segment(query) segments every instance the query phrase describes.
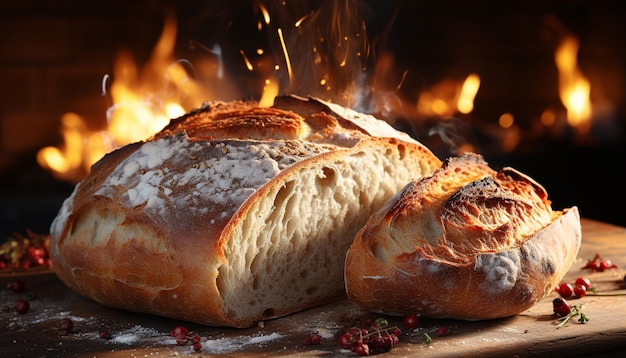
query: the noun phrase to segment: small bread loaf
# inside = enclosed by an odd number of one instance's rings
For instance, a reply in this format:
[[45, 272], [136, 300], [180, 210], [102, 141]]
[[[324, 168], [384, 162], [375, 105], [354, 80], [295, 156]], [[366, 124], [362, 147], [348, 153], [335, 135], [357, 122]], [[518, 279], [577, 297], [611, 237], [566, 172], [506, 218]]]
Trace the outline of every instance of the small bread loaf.
[[258, 321], [281, 316], [345, 297], [343, 274], [345, 254], [355, 235], [370, 215], [409, 181], [432, 173], [442, 163], [426, 147], [381, 120], [326, 102], [289, 96], [277, 98], [272, 108], [260, 108], [254, 101], [215, 102], [175, 120], [149, 140], [128, 145], [107, 155], [92, 167], [91, 171], [64, 203], [51, 228], [51, 255], [56, 273], [66, 285], [85, 296], [106, 305], [210, 325], [248, 327]]
[[562, 211], [553, 211], [545, 189], [529, 177], [511, 168], [504, 168], [497, 172], [490, 168], [479, 154], [466, 154], [448, 160], [432, 175], [411, 182], [372, 216], [366, 225], [359, 233], [347, 253], [345, 277], [348, 298], [368, 310], [394, 315], [419, 314], [427, 317], [472, 320], [492, 319], [514, 315], [527, 309], [551, 292], [574, 262], [581, 243], [581, 227], [577, 207]]

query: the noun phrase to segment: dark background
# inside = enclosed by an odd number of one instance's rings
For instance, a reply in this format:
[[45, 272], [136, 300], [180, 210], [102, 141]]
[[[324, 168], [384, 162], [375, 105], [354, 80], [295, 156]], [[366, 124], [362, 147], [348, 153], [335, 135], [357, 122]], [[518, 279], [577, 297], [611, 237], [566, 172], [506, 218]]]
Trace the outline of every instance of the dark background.
[[[376, 80], [374, 97], [392, 89], [406, 71], [402, 88], [393, 93], [400, 102], [414, 104], [419, 94], [445, 79], [460, 79], [474, 72], [481, 77], [481, 85], [472, 114], [455, 116], [455, 133], [484, 155], [493, 167], [512, 166], [532, 176], [547, 188], [556, 209], [577, 205], [584, 217], [626, 226], [626, 192], [623, 186], [626, 161], [626, 147], [624, 143], [626, 63], [626, 16], [618, 1], [527, 1], [522, 3], [502, 1], [441, 2], [429, 1], [348, 1], [346, 7], [323, 1], [299, 2], [262, 2], [273, 16], [267, 31], [257, 31], [257, 23], [262, 16], [257, 1], [228, 2], [108, 1], [0, 1], [0, 189], [0, 241], [14, 231], [23, 233], [27, 228], [46, 234], [64, 198], [70, 194], [75, 183], [61, 182], [37, 165], [34, 157], [41, 147], [60, 144], [59, 126], [62, 113], [74, 112], [90, 120], [95, 128], [103, 125], [109, 102], [101, 94], [102, 76], [111, 72], [119, 50], [128, 49], [140, 64], [145, 63], [160, 36], [166, 12], [175, 14], [178, 27], [176, 55], [193, 61], [208, 55], [199, 45], [221, 44], [227, 71], [241, 97], [257, 95], [262, 76], [246, 71], [239, 51], [264, 47], [278, 64], [282, 55], [274, 30], [283, 25], [292, 50], [299, 44], [306, 49], [321, 35], [331, 38], [337, 35], [337, 29], [347, 30], [366, 24], [370, 55], [354, 59], [348, 64], [359, 71], [338, 69], [340, 59], [329, 46], [324, 70], [336, 70], [334, 81], [338, 89], [359, 74], [367, 73]], [[592, 102], [604, 106], [589, 133], [581, 137], [567, 127], [557, 132], [536, 132], [538, 118], [546, 108], [563, 113], [558, 94], [558, 77], [553, 56], [558, 40], [567, 32], [580, 40], [578, 60], [581, 71], [591, 81]], [[387, 119], [433, 148], [442, 158], [455, 152], [427, 133], [441, 121], [404, 110], [393, 112]], [[504, 112], [512, 113], [524, 139], [511, 151], [501, 150], [497, 119]], [[299, 85], [286, 86], [286, 76], [281, 77], [283, 93], [318, 94], [315, 71], [306, 71], [307, 61], [301, 61]], [[320, 32], [309, 30], [299, 33], [286, 25], [315, 10], [327, 15], [309, 19], [308, 27], [321, 26]], [[393, 54], [394, 64], [384, 72], [375, 66], [384, 53]], [[382, 102], [369, 101], [372, 112], [381, 113]], [[291, 51], [296, 56], [306, 57], [306, 51]]]

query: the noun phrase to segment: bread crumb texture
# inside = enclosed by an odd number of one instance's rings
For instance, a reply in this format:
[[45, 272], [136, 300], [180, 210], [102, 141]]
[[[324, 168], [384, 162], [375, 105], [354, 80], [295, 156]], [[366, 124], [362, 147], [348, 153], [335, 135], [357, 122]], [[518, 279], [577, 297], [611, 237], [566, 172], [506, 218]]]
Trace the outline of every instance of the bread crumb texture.
[[337, 113], [326, 102], [281, 96], [274, 108], [257, 108], [254, 102], [213, 103], [175, 120], [151, 139], [126, 146], [105, 156], [65, 202], [52, 225], [52, 256], [59, 276], [68, 286], [104, 304], [208, 324], [246, 327], [260, 320], [277, 317], [345, 297], [343, 274], [345, 254], [355, 235], [370, 215], [409, 181], [432, 173], [441, 163], [428, 149], [383, 121], [348, 110]]

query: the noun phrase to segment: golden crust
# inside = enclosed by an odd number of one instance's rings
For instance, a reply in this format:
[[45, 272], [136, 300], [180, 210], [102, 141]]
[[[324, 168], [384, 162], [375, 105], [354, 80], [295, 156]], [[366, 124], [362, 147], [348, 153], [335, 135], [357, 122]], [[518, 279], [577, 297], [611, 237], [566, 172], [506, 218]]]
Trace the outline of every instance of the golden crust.
[[[63, 205], [51, 228], [51, 256], [57, 274], [70, 288], [105, 305], [166, 316], [211, 325], [246, 327], [260, 320], [277, 317], [334, 300], [344, 295], [343, 270], [345, 251], [371, 212], [404, 185], [401, 181], [431, 173], [442, 163], [424, 146], [397, 133], [380, 121], [370, 120], [365, 129], [358, 127], [359, 119], [349, 111], [340, 115], [322, 101], [278, 97], [275, 108], [258, 108], [254, 102], [213, 103], [173, 121], [163, 131], [146, 141], [128, 145], [107, 155], [96, 164]], [[394, 136], [376, 136], [369, 133], [377, 131]]]
[[528, 177], [510, 168], [496, 172], [488, 167], [480, 156], [470, 154], [447, 162], [431, 176], [412, 182], [370, 219], [367, 224], [358, 234], [346, 257], [346, 287], [349, 298], [366, 309], [391, 314], [405, 314], [416, 313], [430, 317], [474, 320], [498, 318], [516, 314], [528, 308], [549, 293], [562, 278], [576, 258], [581, 238], [580, 218], [576, 207], [561, 212], [552, 210], [544, 188]]

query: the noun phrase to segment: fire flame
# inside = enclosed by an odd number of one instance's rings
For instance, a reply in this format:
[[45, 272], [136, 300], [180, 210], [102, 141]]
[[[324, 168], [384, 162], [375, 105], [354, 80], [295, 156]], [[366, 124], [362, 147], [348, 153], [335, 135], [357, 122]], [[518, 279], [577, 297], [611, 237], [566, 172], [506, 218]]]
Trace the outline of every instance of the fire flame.
[[561, 100], [567, 111], [567, 120], [569, 125], [576, 128], [581, 132], [587, 132], [589, 128], [592, 110], [590, 99], [590, 83], [580, 71], [577, 64], [578, 40], [572, 36], [566, 36], [560, 43], [555, 53], [555, 62], [557, 66], [559, 75], [559, 92]]
[[63, 148], [49, 147], [42, 148], [38, 153], [37, 160], [41, 166], [51, 171], [60, 179], [69, 180], [82, 177], [90, 165], [99, 159], [110, 150], [111, 146], [109, 137], [102, 131], [93, 131], [89, 129], [82, 118], [74, 113], [66, 113], [61, 120], [61, 129], [65, 145]]
[[[200, 82], [193, 66], [187, 61], [173, 58], [177, 31], [174, 16], [166, 18], [162, 33], [147, 64], [140, 70], [131, 55], [125, 52], [120, 53], [114, 67], [113, 81], [108, 89], [108, 74], [103, 81], [103, 94], [109, 96], [113, 104], [106, 113], [106, 124], [100, 129], [92, 130], [85, 120], [76, 114], [68, 113], [63, 116], [61, 128], [64, 143], [59, 147], [45, 147], [38, 152], [37, 159], [40, 165], [49, 170], [60, 180], [77, 182], [87, 175], [92, 164], [116, 148], [148, 138], [163, 128], [173, 118], [179, 117], [208, 100], [225, 100], [223, 59], [220, 48], [204, 49], [216, 57], [211, 69], [222, 84], [217, 88], [216, 81]], [[259, 102], [260, 107], [269, 107], [281, 90], [306, 95], [311, 95], [356, 108], [360, 104], [367, 103], [370, 107], [362, 111], [373, 111], [385, 107], [406, 106], [400, 101], [389, 100], [387, 89], [380, 87], [377, 95], [367, 88], [370, 84], [363, 80], [368, 56], [371, 51], [366, 35], [365, 22], [356, 20], [353, 14], [356, 8], [348, 4], [329, 2], [323, 4], [320, 9], [310, 12], [284, 27], [270, 16], [270, 11], [262, 3], [258, 3], [260, 14], [257, 24], [258, 31], [266, 31], [279, 45], [273, 67], [267, 63], [268, 55], [262, 47], [256, 50], [257, 57], [250, 57], [242, 48], [239, 52], [242, 69], [263, 77]], [[445, 81], [437, 85], [420, 97], [416, 107], [412, 106], [410, 113], [419, 116], [433, 116], [445, 118], [457, 113], [470, 113], [473, 109], [473, 101], [481, 84], [477, 74], [471, 74], [463, 81]], [[405, 70], [395, 91], [400, 88], [409, 70]], [[219, 91], [220, 97], [212, 96], [211, 87]], [[318, 27], [329, 27], [319, 32]], [[311, 50], [304, 52], [303, 45]], [[385, 56], [381, 56], [381, 62], [385, 62]], [[289, 52], [296, 47], [298, 51]]]
[[[73, 112], [63, 115], [61, 129], [64, 143], [61, 148], [51, 147], [42, 148], [37, 155], [37, 161], [43, 167], [51, 171], [60, 180], [77, 181], [83, 178], [89, 171], [90, 166], [107, 153], [118, 147], [148, 138], [168, 124], [170, 119], [179, 117], [191, 109], [199, 107], [203, 101], [211, 98], [208, 90], [195, 79], [190, 77], [186, 61], [175, 61], [173, 57], [176, 34], [176, 24], [172, 18], [167, 18], [160, 38], [154, 49], [148, 64], [140, 71], [129, 53], [121, 53], [114, 67], [114, 81], [110, 87], [110, 94], [113, 104], [106, 113], [107, 121], [106, 128], [102, 130], [91, 130], [83, 118]], [[107, 75], [103, 81], [103, 93], [106, 88]]]
[[429, 90], [421, 94], [417, 103], [417, 107], [418, 113], [428, 116], [434, 116], [442, 118], [448, 118], [457, 113], [467, 114], [473, 111], [473, 103], [480, 86], [480, 77], [476, 74], [470, 74], [461, 82], [450, 79], [444, 80], [438, 83]]

